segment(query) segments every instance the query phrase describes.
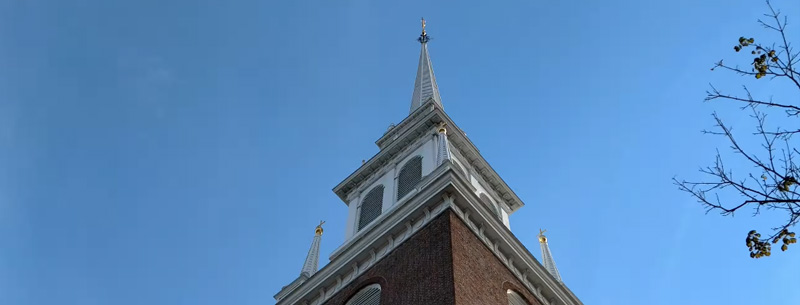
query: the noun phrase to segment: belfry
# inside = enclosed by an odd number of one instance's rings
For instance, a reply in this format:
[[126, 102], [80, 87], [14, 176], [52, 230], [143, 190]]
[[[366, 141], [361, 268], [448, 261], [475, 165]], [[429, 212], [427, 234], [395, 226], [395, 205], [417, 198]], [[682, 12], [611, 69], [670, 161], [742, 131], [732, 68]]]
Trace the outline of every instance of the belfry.
[[539, 236], [543, 253], [543, 266], [510, 231], [509, 216], [525, 205], [487, 162], [466, 135], [445, 112], [428, 50], [429, 39], [424, 19], [419, 40], [421, 48], [409, 115], [380, 136], [376, 143], [380, 151], [332, 189], [348, 209], [344, 241], [329, 257], [330, 261], [321, 269], [317, 268], [322, 227], [318, 226], [307, 258], [298, 278], [274, 295], [278, 305], [300, 304], [317, 305], [438, 304], [516, 304], [573, 305], [582, 303], [566, 286], [557, 271], [542, 231]]

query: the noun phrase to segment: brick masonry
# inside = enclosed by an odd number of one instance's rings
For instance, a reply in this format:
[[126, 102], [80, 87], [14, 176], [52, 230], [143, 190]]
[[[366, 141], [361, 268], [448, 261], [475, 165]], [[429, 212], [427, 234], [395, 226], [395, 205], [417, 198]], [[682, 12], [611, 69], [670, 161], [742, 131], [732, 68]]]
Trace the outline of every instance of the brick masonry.
[[488, 304], [508, 304], [507, 290], [511, 289], [521, 294], [531, 305], [541, 305], [510, 271], [462, 221], [454, 213], [449, 213], [451, 227], [455, 297], [455, 305]]
[[381, 284], [381, 304], [454, 304], [453, 270], [451, 250], [450, 220], [447, 213], [443, 213], [429, 223], [410, 238], [399, 246], [326, 302], [325, 305], [335, 305], [344, 304], [354, 294], [363, 287], [376, 282]]
[[447, 210], [382, 259], [326, 302], [325, 305], [343, 305], [352, 295], [365, 286], [378, 282], [382, 287], [381, 304], [397, 305], [438, 304], [446, 305], [497, 304], [508, 304], [507, 290], [512, 289], [524, 296], [533, 305], [540, 305], [532, 295], [502, 263], [452, 211]]

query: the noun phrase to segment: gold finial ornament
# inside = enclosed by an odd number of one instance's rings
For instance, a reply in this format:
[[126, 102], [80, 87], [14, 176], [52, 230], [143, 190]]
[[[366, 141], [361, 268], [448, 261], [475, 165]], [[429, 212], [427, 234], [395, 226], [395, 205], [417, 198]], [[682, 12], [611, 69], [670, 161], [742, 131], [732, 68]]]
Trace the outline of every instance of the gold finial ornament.
[[446, 134], [446, 123], [443, 122], [439, 124], [439, 127], [438, 132], [441, 133]]
[[538, 238], [540, 243], [546, 243], [547, 241], [547, 239], [545, 235], [543, 234], [547, 231], [545, 230], [540, 229], [540, 234], [539, 232]]
[[322, 235], [323, 231], [322, 225], [326, 222], [324, 221], [320, 221], [320, 223], [315, 229], [315, 234], [318, 235]]
[[429, 40], [429, 38], [426, 33], [426, 22], [424, 18], [421, 18], [421, 20], [422, 32], [420, 36], [417, 40], [421, 43], [427, 43]]

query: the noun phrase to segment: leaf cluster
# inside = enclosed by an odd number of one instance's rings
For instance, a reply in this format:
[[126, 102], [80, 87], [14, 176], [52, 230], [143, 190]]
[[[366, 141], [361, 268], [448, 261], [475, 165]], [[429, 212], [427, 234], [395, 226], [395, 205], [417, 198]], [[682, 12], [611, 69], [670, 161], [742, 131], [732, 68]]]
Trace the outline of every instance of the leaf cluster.
[[783, 229], [779, 234], [772, 239], [771, 243], [768, 239], [766, 240], [761, 239], [761, 234], [755, 230], [751, 230], [748, 234], [746, 240], [746, 244], [750, 252], [750, 258], [759, 258], [771, 255], [771, 244], [777, 244], [780, 240], [782, 242], [781, 251], [787, 251], [789, 243], [790, 244], [796, 243], [795, 232], [790, 232], [786, 229]]
[[752, 55], [757, 55], [753, 60], [752, 64], [753, 68], [752, 70], [755, 74], [756, 79], [759, 79], [768, 74], [771, 67], [769, 63], [777, 63], [779, 59], [775, 50], [766, 48], [755, 44], [755, 39], [751, 38], [747, 39], [743, 36], [739, 38], [738, 43], [733, 49], [738, 52], [750, 46], [754, 46], [754, 50], [750, 51]]
[[782, 192], [788, 192], [793, 184], [797, 184], [798, 183], [796, 179], [791, 176], [787, 176], [783, 181], [777, 185], [777, 189]]

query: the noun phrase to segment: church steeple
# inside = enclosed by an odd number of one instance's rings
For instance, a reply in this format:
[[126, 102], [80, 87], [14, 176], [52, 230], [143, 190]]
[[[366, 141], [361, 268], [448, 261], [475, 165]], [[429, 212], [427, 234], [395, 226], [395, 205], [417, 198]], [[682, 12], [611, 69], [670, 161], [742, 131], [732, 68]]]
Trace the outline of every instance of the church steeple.
[[[396, 125], [392, 125], [376, 142], [380, 150], [332, 189], [347, 208], [343, 243], [331, 253], [325, 267], [318, 270], [319, 251], [322, 228], [318, 226], [300, 276], [274, 296], [278, 305], [374, 304], [457, 304], [467, 299], [477, 304], [514, 304], [583, 305], [561, 281], [542, 230], [539, 236], [544, 257], [542, 265], [510, 231], [509, 216], [525, 204], [488, 163], [467, 136], [444, 111], [427, 47], [429, 40], [423, 19], [420, 37], [421, 51], [409, 115]], [[501, 289], [489, 287], [485, 283], [509, 283]]]
[[413, 112], [423, 104], [431, 99], [440, 106], [442, 106], [439, 91], [434, 74], [432, 65], [427, 48], [427, 43], [430, 39], [427, 35], [425, 28], [426, 24], [424, 19], [422, 19], [422, 32], [418, 40], [421, 44], [421, 51], [411, 104], [410, 113]]
[[313, 239], [312, 244], [302, 269], [301, 274], [310, 277], [317, 272], [318, 268], [319, 255], [319, 251], [323, 230], [321, 226], [325, 223], [322, 220], [319, 225], [315, 229], [315, 235]]
[[538, 238], [541, 246], [543, 264], [545, 268], [554, 278], [560, 282], [562, 281], [560, 275], [553, 259], [548, 245], [546, 236], [544, 234], [545, 230], [540, 230], [540, 234], [539, 232]]

